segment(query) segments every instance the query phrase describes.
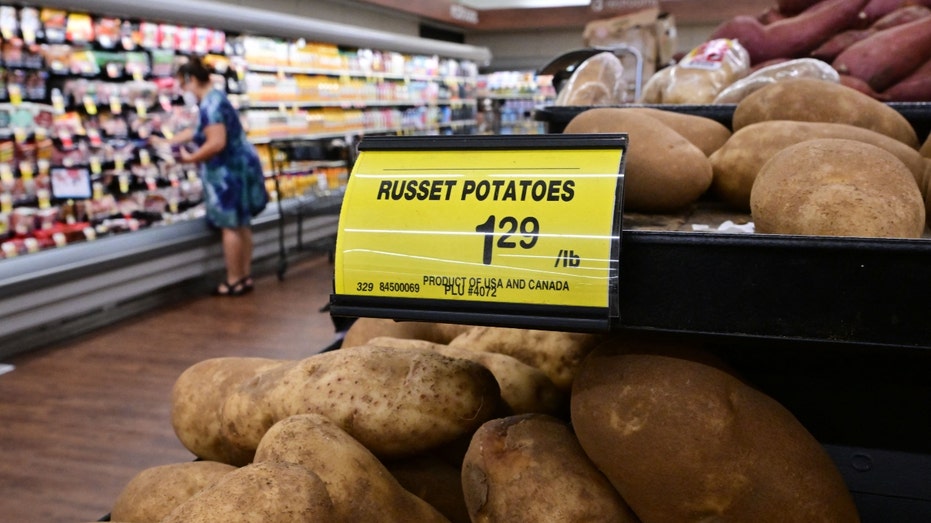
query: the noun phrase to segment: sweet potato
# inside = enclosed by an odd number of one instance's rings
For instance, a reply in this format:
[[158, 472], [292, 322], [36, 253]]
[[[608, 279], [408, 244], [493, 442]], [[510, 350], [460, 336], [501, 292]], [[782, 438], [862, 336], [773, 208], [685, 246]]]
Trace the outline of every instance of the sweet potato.
[[881, 18], [871, 25], [870, 29], [877, 31], [883, 30], [914, 21], [931, 15], [931, 8], [921, 5], [905, 5], [907, 6], [901, 7]]
[[743, 99], [734, 111], [732, 126], [735, 131], [750, 124], [767, 120], [784, 120], [844, 123], [873, 130], [897, 139], [916, 149], [919, 144], [916, 131], [903, 115], [889, 106], [853, 89], [837, 83], [806, 79], [797, 79], [776, 83], [763, 88]]
[[906, 5], [921, 5], [931, 7], [931, 0], [870, 0], [863, 9], [859, 15], [862, 26], [866, 27], [872, 25], [878, 20]]
[[764, 25], [752, 16], [738, 16], [720, 25], [712, 32], [711, 39], [720, 38], [737, 39], [749, 52], [753, 64], [774, 58], [785, 57], [793, 58], [805, 56], [832, 35], [851, 27], [857, 20], [860, 12], [867, 0], [823, 0], [797, 16]]
[[839, 81], [840, 84], [855, 90], [872, 98], [881, 101], [887, 101], [884, 95], [873, 90], [865, 81], [847, 74], [839, 74]]
[[869, 37], [876, 33], [873, 29], [850, 29], [841, 32], [835, 35], [811, 52], [811, 57], [829, 62], [833, 60], [842, 52], [853, 44]]
[[881, 31], [852, 45], [838, 55], [832, 64], [841, 74], [849, 74], [865, 81], [877, 92], [884, 91], [906, 77], [931, 58], [931, 17], [927, 17]]
[[762, 12], [757, 16], [757, 20], [761, 22], [764, 25], [768, 25], [772, 23], [786, 18], [786, 15], [780, 12], [777, 6], [771, 6]]
[[931, 61], [930, 59], [916, 70], [906, 77], [882, 93], [883, 98], [892, 101], [931, 101]]
[[778, 12], [785, 16], [790, 16], [798, 14], [818, 3], [821, 0], [777, 0], [776, 5]]

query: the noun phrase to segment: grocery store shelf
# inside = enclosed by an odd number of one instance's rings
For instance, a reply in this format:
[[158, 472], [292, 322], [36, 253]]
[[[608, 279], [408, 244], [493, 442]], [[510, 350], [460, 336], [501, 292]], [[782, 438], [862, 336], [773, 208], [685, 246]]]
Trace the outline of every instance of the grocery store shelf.
[[229, 31], [250, 34], [265, 34], [285, 38], [300, 38], [330, 42], [341, 45], [468, 59], [480, 65], [488, 65], [491, 60], [491, 53], [487, 48], [404, 35], [333, 22], [324, 21], [267, 10], [205, 0], [161, 0], [157, 2], [128, 2], [121, 0], [43, 0], [43, 5], [78, 11], [82, 10], [113, 16], [161, 20], [192, 25], [201, 25]]
[[931, 348], [931, 327], [925, 305], [931, 284], [931, 241], [921, 240], [791, 236], [782, 235], [625, 231], [622, 235], [619, 293], [620, 317], [618, 328], [676, 332], [690, 334], [922, 348]]
[[441, 129], [449, 128], [465, 127], [478, 124], [476, 120], [457, 120], [444, 123], [431, 124], [427, 126], [417, 128], [413, 127], [354, 129], [321, 133], [293, 134], [288, 134], [275, 137], [261, 137], [249, 138], [250, 142], [256, 145], [260, 145], [272, 143], [280, 141], [311, 140], [342, 138], [351, 135], [394, 134], [407, 134], [428, 131], [437, 131]]
[[243, 110], [256, 109], [303, 108], [325, 108], [330, 107], [363, 109], [370, 107], [395, 107], [426, 106], [465, 105], [475, 105], [478, 101], [474, 99], [463, 99], [459, 100], [446, 99], [442, 100], [390, 100], [386, 101], [378, 100], [344, 100], [322, 101], [259, 101], [244, 103], [240, 106]]
[[[169, 225], [160, 226], [0, 261], [0, 358], [12, 355], [113, 322], [160, 304], [172, 296], [159, 294], [178, 290], [179, 286], [201, 292], [205, 289], [204, 278], [223, 270], [222, 253], [218, 235], [209, 229], [203, 218]], [[338, 219], [336, 213], [318, 214], [308, 210], [298, 214], [297, 207], [308, 202], [284, 201], [282, 205], [285, 245], [297, 245], [299, 234], [304, 245], [335, 236]], [[256, 262], [273, 258], [279, 254], [279, 213], [274, 203], [253, 222]]]
[[400, 74], [380, 72], [350, 71], [292, 66], [254, 65], [250, 64], [248, 68], [249, 72], [284, 74], [295, 74], [373, 79], [401, 80], [410, 81], [428, 81], [466, 83], [475, 83], [476, 78], [464, 76], [435, 75], [421, 74]]

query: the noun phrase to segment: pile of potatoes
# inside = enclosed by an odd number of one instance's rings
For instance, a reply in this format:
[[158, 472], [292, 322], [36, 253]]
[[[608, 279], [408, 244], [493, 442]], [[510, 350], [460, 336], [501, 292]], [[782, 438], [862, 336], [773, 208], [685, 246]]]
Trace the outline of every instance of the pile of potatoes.
[[735, 107], [731, 129], [709, 118], [683, 113], [635, 107], [587, 109], [577, 115], [567, 124], [564, 133], [626, 132], [630, 138], [625, 175], [625, 210], [649, 213], [669, 213], [685, 211], [701, 200], [718, 201], [737, 213], [750, 212], [757, 233], [874, 237], [918, 238], [924, 236], [931, 197], [931, 137], [921, 144], [915, 129], [897, 110], [856, 90], [834, 82], [811, 79], [793, 79], [767, 85], [751, 93]]
[[552, 522], [755, 521], [858, 521], [857, 511], [842, 478], [821, 446], [785, 408], [748, 384], [704, 348], [670, 339], [407, 322], [361, 318], [347, 332], [340, 349], [293, 361], [235, 357], [209, 359], [189, 367], [177, 378], [172, 395], [172, 424], [180, 440], [199, 460], [144, 469], [129, 481], [114, 503], [110, 516], [113, 522], [390, 522]]

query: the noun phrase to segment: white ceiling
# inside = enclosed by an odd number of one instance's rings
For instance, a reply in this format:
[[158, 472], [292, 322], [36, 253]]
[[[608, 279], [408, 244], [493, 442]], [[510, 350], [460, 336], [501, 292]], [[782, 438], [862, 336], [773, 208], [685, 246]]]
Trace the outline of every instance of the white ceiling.
[[587, 6], [591, 2], [588, 0], [458, 0], [459, 3], [477, 10], [491, 9], [530, 8], [560, 7], [571, 6]]

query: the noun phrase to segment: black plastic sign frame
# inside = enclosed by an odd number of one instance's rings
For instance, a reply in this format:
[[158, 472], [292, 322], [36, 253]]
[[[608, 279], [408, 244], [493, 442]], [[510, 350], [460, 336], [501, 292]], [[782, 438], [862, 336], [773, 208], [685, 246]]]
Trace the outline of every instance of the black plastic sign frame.
[[627, 133], [505, 136], [364, 137], [343, 201], [337, 240], [334, 288], [329, 307], [333, 316], [389, 318], [401, 321], [421, 321], [571, 331], [609, 331], [619, 320], [618, 289]]

